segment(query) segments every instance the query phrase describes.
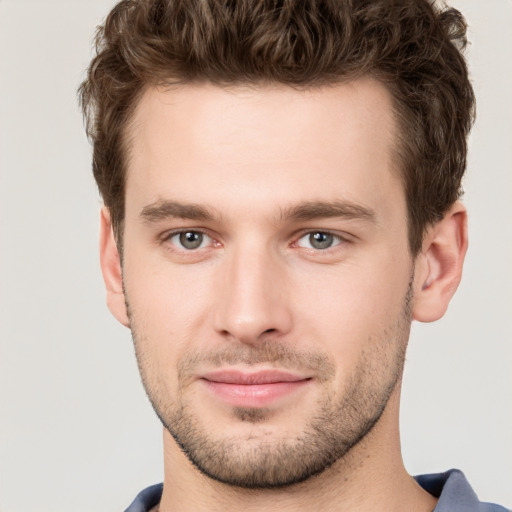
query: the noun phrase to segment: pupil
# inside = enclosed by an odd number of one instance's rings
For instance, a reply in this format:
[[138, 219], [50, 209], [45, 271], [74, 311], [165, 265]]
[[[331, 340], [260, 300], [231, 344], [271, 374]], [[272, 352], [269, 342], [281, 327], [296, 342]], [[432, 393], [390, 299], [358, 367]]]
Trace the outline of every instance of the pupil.
[[333, 241], [333, 235], [326, 233], [318, 232], [310, 235], [310, 242], [312, 246], [317, 249], [324, 249], [328, 248], [332, 245]]
[[186, 232], [180, 234], [180, 242], [182, 246], [188, 249], [193, 249], [197, 248], [201, 245], [203, 236], [201, 233], [195, 232]]

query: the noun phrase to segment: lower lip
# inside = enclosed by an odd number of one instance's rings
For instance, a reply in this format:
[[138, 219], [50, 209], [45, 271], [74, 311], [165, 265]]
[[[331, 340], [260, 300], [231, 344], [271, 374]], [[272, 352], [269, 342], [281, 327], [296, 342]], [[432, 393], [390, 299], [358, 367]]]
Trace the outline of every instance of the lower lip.
[[230, 405], [238, 407], [246, 407], [255, 408], [268, 406], [280, 399], [289, 396], [300, 389], [307, 384], [311, 380], [307, 379], [300, 381], [245, 385], [204, 380], [209, 389], [219, 398]]

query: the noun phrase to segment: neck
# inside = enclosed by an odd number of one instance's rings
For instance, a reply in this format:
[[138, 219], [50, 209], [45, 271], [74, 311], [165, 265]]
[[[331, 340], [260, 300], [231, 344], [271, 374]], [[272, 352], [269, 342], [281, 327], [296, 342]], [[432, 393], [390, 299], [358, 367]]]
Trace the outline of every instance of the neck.
[[190, 462], [179, 448], [170, 434], [164, 430], [164, 467], [165, 471], [164, 488], [159, 512], [200, 512], [241, 509], [247, 512], [254, 512], [267, 510], [300, 511], [321, 510], [327, 512], [334, 511], [431, 512], [435, 507], [436, 499], [422, 489], [406, 471], [401, 456], [398, 424], [399, 390], [395, 390], [382, 416], [371, 432], [343, 458], [321, 473], [299, 484], [283, 488], [269, 489], [244, 489], [217, 482], [199, 472]]

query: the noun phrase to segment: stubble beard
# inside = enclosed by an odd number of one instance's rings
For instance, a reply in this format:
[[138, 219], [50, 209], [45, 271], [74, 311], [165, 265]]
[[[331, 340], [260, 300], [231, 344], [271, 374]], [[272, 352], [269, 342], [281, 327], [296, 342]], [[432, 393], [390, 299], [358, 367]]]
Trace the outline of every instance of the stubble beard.
[[[175, 401], [167, 396], [157, 377], [151, 374], [151, 367], [144, 352], [142, 339], [132, 321], [132, 332], [138, 364], [145, 390], [159, 419], [192, 464], [203, 474], [219, 482], [246, 489], [263, 489], [287, 487], [304, 481], [313, 476], [321, 473], [343, 458], [370, 433], [381, 417], [394, 390], [401, 380], [411, 321], [412, 279], [399, 318], [377, 338], [369, 340], [359, 364], [346, 384], [342, 396], [336, 396], [332, 386], [336, 366], [327, 356], [307, 353], [300, 354], [273, 340], [254, 346], [243, 345], [210, 355], [192, 356], [181, 361], [178, 372], [185, 379], [188, 371], [200, 362], [254, 365], [260, 363], [271, 363], [286, 368], [314, 369], [316, 375], [323, 375], [325, 394], [317, 404], [315, 414], [303, 430], [292, 438], [275, 436], [270, 440], [249, 434], [243, 438], [228, 435], [215, 437], [184, 396], [179, 393]], [[245, 408], [233, 408], [233, 421], [264, 424], [271, 414], [267, 409]]]

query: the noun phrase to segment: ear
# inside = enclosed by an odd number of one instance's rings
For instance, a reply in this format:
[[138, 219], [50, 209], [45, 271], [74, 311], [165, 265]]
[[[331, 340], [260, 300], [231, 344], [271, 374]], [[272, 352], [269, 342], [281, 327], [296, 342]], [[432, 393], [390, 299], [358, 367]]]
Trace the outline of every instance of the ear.
[[467, 215], [465, 207], [461, 202], [457, 201], [442, 219], [428, 230], [424, 238], [421, 254], [416, 258], [415, 271], [413, 312], [413, 319], [424, 322], [431, 322], [439, 319], [445, 314], [449, 303], [461, 280], [463, 264], [468, 245], [467, 226]]
[[107, 306], [116, 319], [125, 326], [129, 327], [129, 320], [127, 312], [124, 292], [123, 288], [121, 262], [112, 227], [109, 210], [104, 206], [101, 211], [100, 226], [100, 263], [106, 290]]

